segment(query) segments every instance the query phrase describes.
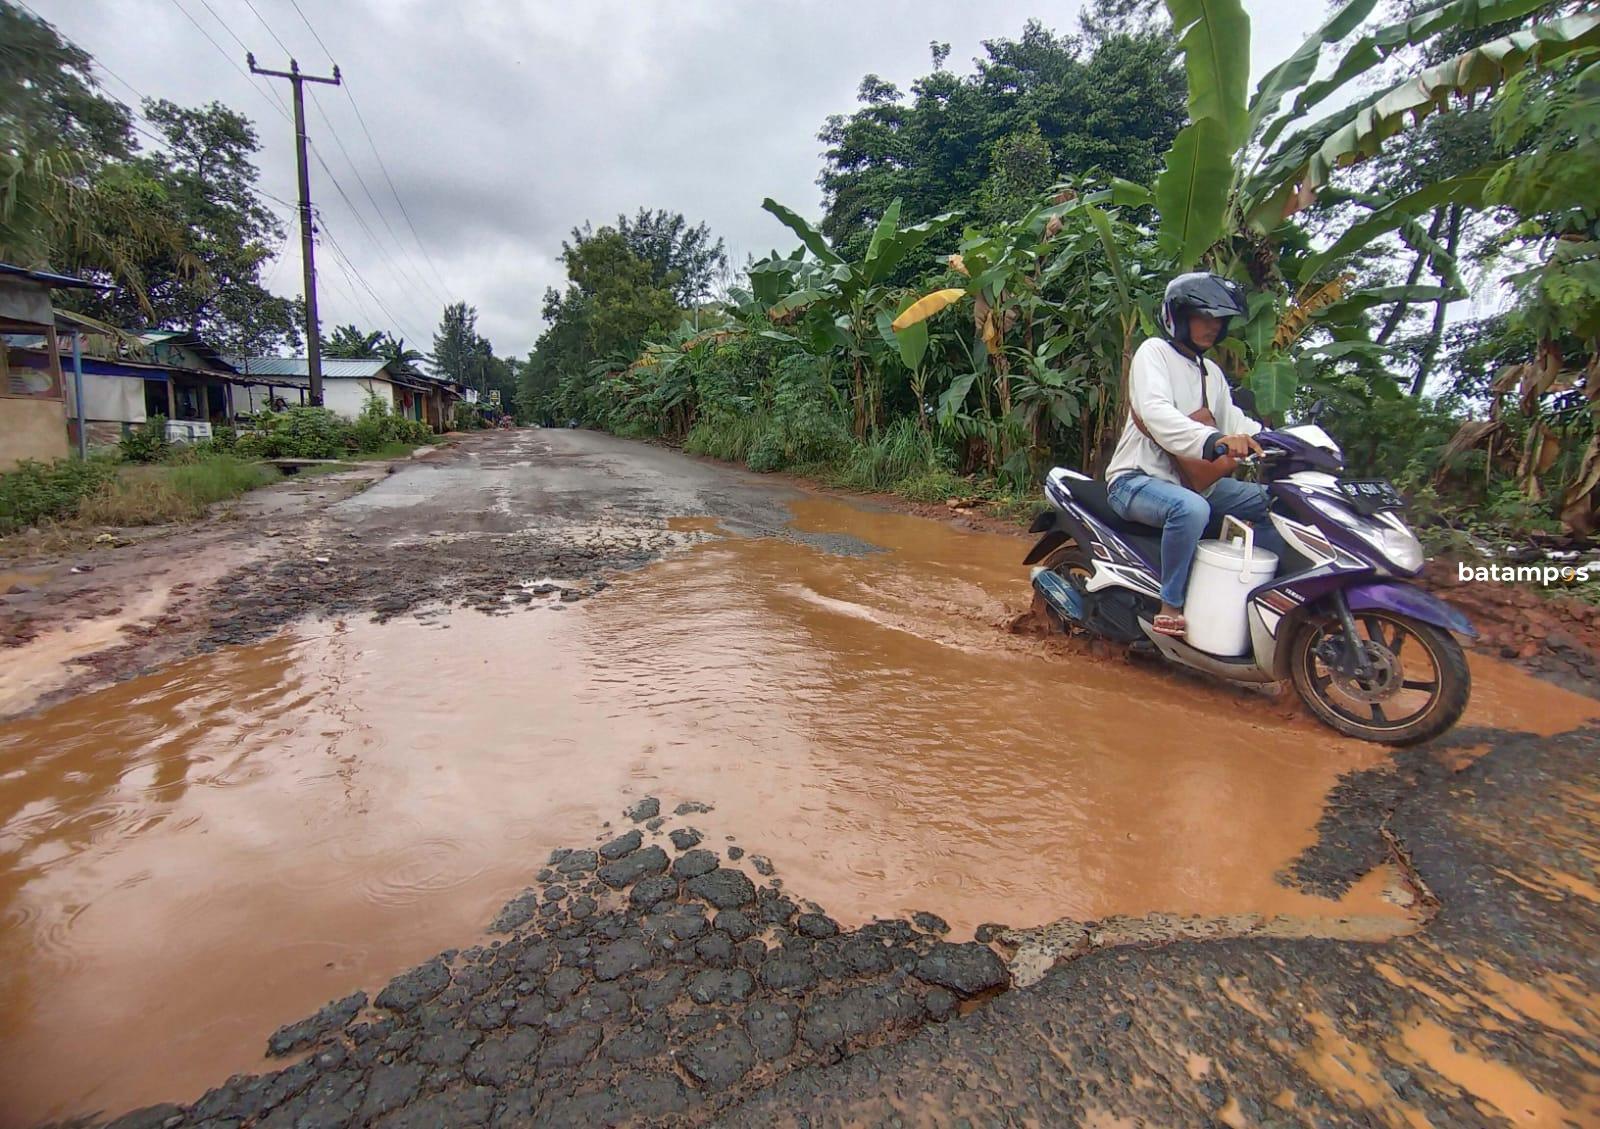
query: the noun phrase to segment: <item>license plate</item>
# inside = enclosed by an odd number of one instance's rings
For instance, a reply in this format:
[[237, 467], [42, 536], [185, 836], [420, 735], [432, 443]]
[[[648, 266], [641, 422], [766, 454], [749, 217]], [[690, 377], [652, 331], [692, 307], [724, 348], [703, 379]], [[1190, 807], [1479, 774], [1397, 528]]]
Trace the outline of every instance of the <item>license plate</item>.
[[1387, 480], [1340, 480], [1337, 487], [1358, 512], [1369, 513], [1403, 508], [1404, 502], [1396, 488]]

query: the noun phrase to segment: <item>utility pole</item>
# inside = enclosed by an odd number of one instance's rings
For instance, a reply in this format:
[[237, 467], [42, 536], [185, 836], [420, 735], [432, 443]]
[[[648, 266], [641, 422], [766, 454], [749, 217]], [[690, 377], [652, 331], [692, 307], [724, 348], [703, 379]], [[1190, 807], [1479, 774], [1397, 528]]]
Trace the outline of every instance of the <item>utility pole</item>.
[[252, 52], [246, 55], [251, 73], [291, 80], [292, 84], [296, 139], [300, 221], [303, 263], [306, 336], [308, 349], [308, 372], [310, 404], [319, 407], [323, 402], [319, 323], [317, 308], [312, 210], [310, 200], [306, 129], [303, 102], [303, 83], [310, 82], [339, 85], [341, 81], [339, 69], [335, 64], [331, 78], [303, 74], [298, 67], [297, 61], [291, 58], [289, 72], [258, 68]]

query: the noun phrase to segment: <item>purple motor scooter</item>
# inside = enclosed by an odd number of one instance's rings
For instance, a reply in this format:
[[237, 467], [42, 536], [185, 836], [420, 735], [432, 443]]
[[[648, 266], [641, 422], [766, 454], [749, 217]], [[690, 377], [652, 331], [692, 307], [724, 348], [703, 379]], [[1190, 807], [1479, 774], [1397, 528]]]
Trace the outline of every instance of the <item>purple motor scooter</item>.
[[[1105, 485], [1067, 468], [1055, 468], [1046, 478], [1045, 491], [1052, 508], [1039, 514], [1031, 531], [1044, 534], [1027, 557], [1037, 594], [1067, 627], [1115, 642], [1153, 648], [1170, 661], [1236, 682], [1266, 683], [1289, 679], [1317, 717], [1343, 734], [1398, 746], [1431, 739], [1454, 725], [1467, 705], [1472, 681], [1464, 654], [1453, 634], [1476, 635], [1466, 616], [1408, 580], [1425, 564], [1421, 544], [1399, 516], [1404, 502], [1388, 481], [1341, 479], [1342, 452], [1322, 428], [1310, 424], [1260, 432], [1256, 437], [1264, 453], [1253, 461], [1270, 495], [1270, 518], [1288, 547], [1274, 574], [1250, 589], [1244, 605], [1248, 642], [1243, 655], [1214, 654], [1152, 629], [1160, 604], [1160, 530], [1121, 519], [1108, 504]], [[1197, 610], [1191, 583], [1190, 616]]]

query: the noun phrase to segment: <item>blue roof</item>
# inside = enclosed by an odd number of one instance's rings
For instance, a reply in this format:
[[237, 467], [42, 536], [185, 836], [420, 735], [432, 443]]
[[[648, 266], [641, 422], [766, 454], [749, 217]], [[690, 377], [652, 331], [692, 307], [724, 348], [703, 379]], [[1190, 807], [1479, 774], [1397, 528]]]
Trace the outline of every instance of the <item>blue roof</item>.
[[22, 277], [55, 288], [93, 288], [110, 289], [99, 284], [68, 276], [30, 269], [10, 264], [0, 263], [0, 275]]

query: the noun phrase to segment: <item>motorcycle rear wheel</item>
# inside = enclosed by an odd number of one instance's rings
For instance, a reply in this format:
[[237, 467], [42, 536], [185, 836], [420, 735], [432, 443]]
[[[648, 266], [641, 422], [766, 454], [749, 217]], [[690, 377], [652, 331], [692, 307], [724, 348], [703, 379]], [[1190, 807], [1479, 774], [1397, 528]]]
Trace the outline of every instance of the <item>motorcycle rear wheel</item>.
[[1355, 617], [1374, 674], [1366, 679], [1340, 674], [1325, 658], [1330, 648], [1342, 645], [1343, 632], [1337, 622], [1310, 620], [1301, 625], [1290, 643], [1290, 674], [1297, 692], [1320, 720], [1342, 733], [1368, 741], [1396, 746], [1420, 743], [1444, 733], [1458, 721], [1470, 697], [1471, 677], [1462, 648], [1448, 631], [1394, 612], [1358, 612]]
[[[1081, 589], [1081, 585], [1092, 575], [1093, 571], [1087, 557], [1075, 541], [1069, 538], [1039, 561], [1040, 566], [1059, 575]], [[1084, 625], [1063, 615], [1035, 590], [1032, 600], [1031, 609], [1035, 617], [1050, 624], [1054, 630], [1070, 635], [1084, 630]]]

